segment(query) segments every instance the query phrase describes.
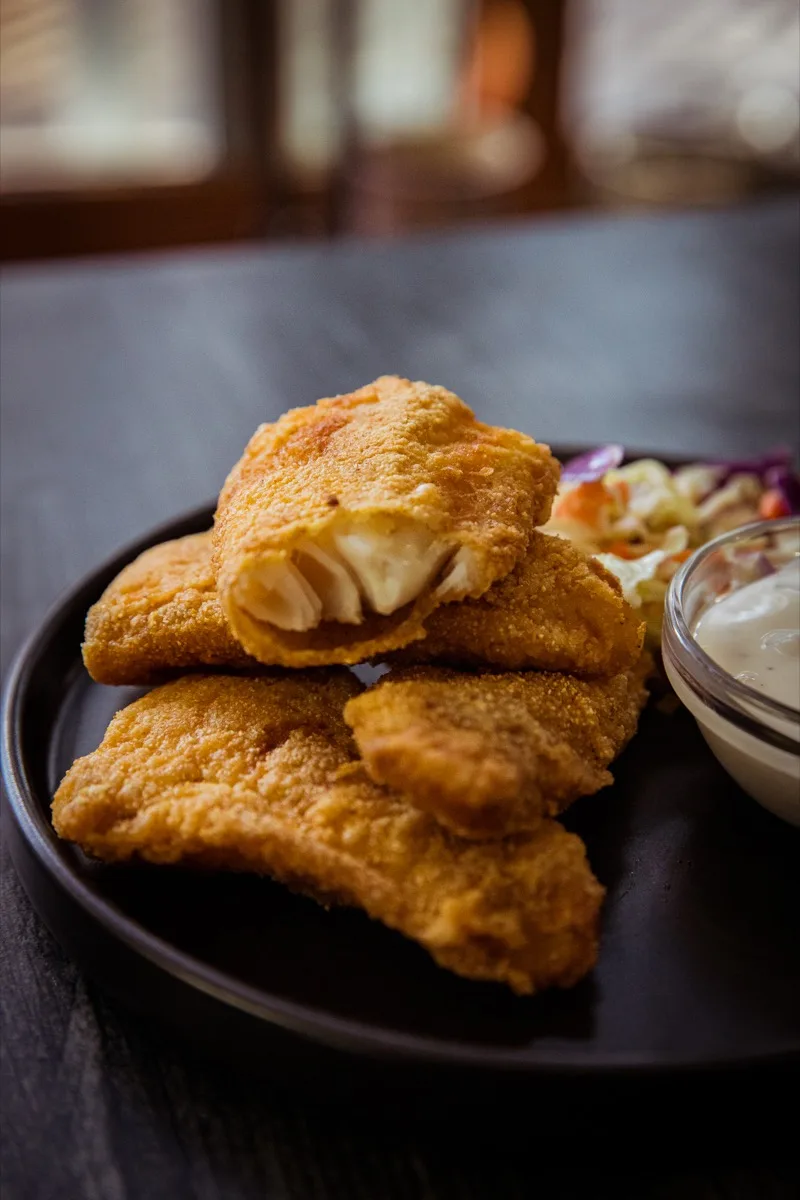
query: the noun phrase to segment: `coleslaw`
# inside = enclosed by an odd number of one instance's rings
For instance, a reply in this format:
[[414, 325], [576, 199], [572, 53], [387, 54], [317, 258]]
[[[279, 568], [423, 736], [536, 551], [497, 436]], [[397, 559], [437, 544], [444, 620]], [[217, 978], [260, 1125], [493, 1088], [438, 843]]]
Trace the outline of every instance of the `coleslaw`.
[[771, 519], [800, 512], [800, 481], [793, 468], [791, 451], [781, 449], [757, 459], [712, 463], [699, 462], [672, 470], [659, 460], [648, 458], [635, 460], [624, 465], [625, 451], [619, 444], [601, 446], [565, 463], [562, 469], [561, 482], [550, 520], [542, 531], [567, 538], [598, 559], [619, 578], [628, 602], [641, 609], [651, 647], [659, 646], [664, 603], [669, 583], [681, 563], [697, 548], [722, 533], [759, 519]]

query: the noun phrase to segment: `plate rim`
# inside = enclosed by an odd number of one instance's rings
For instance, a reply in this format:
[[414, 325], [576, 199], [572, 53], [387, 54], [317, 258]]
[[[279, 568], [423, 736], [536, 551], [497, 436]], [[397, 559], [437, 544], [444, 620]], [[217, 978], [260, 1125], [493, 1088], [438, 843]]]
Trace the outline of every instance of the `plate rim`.
[[[145, 549], [171, 537], [182, 536], [180, 529], [207, 521], [210, 527], [215, 505], [211, 501], [158, 524], [102, 561], [58, 597], [19, 649], [7, 674], [2, 693], [2, 770], [12, 819], [42, 868], [101, 929], [182, 985], [198, 990], [219, 1003], [318, 1044], [361, 1057], [403, 1062], [415, 1066], [443, 1066], [539, 1077], [631, 1077], [692, 1075], [770, 1067], [800, 1058], [800, 1039], [794, 1047], [771, 1051], [686, 1056], [658, 1062], [645, 1052], [620, 1052], [593, 1057], [570, 1048], [538, 1049], [536, 1061], [523, 1057], [515, 1047], [488, 1048], [461, 1042], [447, 1042], [436, 1036], [372, 1029], [359, 1019], [336, 1016], [318, 1007], [276, 996], [232, 976], [152, 932], [111, 901], [100, 897], [56, 852], [56, 836], [26, 770], [20, 749], [24, 704], [42, 644], [52, 638], [67, 611], [97, 592], [101, 577], [115, 573]], [[661, 461], [691, 461], [672, 454]]]

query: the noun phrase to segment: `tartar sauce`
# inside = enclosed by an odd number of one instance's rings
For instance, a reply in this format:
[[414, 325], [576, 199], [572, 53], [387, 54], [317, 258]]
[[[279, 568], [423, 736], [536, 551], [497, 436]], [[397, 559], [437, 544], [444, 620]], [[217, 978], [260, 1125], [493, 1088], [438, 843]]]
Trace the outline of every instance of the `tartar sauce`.
[[702, 615], [694, 631], [697, 642], [718, 665], [746, 685], [792, 708], [800, 710], [800, 557], [796, 557], [775, 573], [755, 581], [721, 598]]

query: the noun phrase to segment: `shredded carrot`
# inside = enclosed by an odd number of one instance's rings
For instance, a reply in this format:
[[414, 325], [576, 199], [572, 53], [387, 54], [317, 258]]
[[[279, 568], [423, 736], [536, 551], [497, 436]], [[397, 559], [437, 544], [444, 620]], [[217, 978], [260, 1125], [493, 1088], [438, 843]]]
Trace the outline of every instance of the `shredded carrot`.
[[692, 554], [694, 550], [688, 548], [681, 551], [677, 552], [670, 556], [671, 561], [678, 563], [681, 563], [687, 560]]
[[789, 514], [790, 508], [783, 495], [776, 489], [765, 491], [759, 502], [759, 516], [763, 519], [775, 519]]
[[630, 487], [626, 480], [615, 480], [612, 484], [608, 485], [616, 494], [620, 504], [624, 509], [628, 505], [630, 497]]
[[575, 520], [594, 527], [598, 524], [601, 510], [612, 501], [611, 494], [602, 481], [588, 481], [579, 484], [557, 500], [554, 512], [557, 517]]

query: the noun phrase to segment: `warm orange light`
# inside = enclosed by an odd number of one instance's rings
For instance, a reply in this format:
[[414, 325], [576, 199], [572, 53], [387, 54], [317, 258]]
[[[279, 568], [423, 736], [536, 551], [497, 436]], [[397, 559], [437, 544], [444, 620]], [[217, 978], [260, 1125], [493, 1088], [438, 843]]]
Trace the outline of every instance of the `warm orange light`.
[[483, 6], [464, 79], [464, 102], [469, 107], [477, 106], [482, 109], [517, 107], [525, 100], [533, 77], [535, 62], [535, 33], [532, 22], [521, 0], [496, 0]]

